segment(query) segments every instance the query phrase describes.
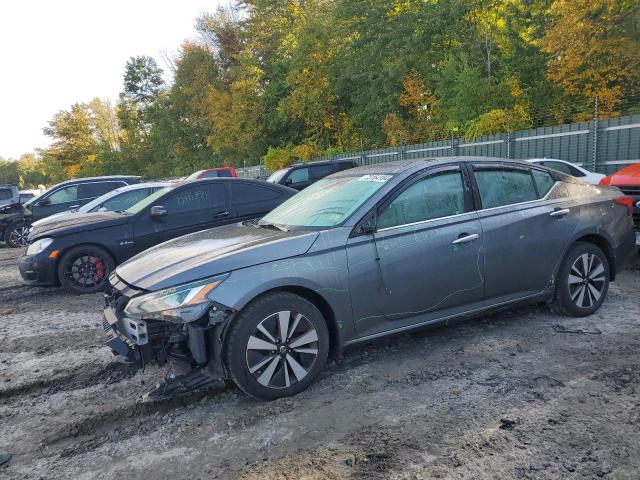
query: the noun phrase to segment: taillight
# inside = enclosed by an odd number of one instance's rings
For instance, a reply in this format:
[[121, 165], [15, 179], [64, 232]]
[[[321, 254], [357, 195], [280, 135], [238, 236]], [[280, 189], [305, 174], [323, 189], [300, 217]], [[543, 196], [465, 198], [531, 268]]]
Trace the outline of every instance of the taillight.
[[627, 208], [627, 212], [628, 216], [632, 217], [633, 207], [633, 200], [632, 198], [627, 196], [628, 197], [622, 197], [614, 199], [614, 203], [628, 207]]

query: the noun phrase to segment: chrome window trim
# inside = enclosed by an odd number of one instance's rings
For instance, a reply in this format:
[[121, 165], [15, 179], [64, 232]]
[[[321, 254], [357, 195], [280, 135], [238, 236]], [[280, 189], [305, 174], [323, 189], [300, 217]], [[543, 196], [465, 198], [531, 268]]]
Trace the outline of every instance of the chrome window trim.
[[424, 224], [439, 221], [450, 219], [467, 215], [477, 214], [478, 211], [474, 210], [474, 211], [465, 212], [458, 214], [443, 217], [439, 217], [431, 219], [405, 224], [394, 226], [382, 228], [377, 230], [376, 233], [389, 231], [395, 229], [402, 228]]
[[[484, 209], [469, 211], [471, 212], [464, 212], [460, 214], [453, 215], [431, 219], [395, 226], [379, 229], [375, 232], [377, 233], [389, 231], [395, 229], [420, 225], [437, 221], [445, 220], [472, 214], [478, 214], [481, 212], [488, 212], [499, 209], [516, 205], [522, 205], [531, 204], [537, 202], [541, 202], [548, 201], [550, 195], [556, 188], [560, 181], [556, 180], [545, 196], [539, 199], [522, 202]], [[556, 200], [563, 200], [561, 198]]]

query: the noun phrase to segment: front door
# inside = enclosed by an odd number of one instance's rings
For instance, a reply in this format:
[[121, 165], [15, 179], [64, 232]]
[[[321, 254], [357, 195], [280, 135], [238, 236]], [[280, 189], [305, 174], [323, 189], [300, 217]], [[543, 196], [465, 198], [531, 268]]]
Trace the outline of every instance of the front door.
[[150, 217], [150, 209], [142, 213], [135, 223], [134, 230], [134, 249], [135, 253], [142, 251], [165, 241], [190, 233], [228, 223], [234, 216], [228, 205], [225, 183], [221, 182], [200, 182], [175, 190], [162, 199], [162, 205], [166, 210], [168, 214], [158, 217]]
[[482, 233], [477, 213], [473, 211], [470, 185], [458, 167], [439, 169], [411, 179], [389, 200], [378, 208], [375, 234], [358, 236], [348, 240], [347, 251], [352, 305], [357, 332], [360, 337], [419, 324], [482, 307], [483, 289]]

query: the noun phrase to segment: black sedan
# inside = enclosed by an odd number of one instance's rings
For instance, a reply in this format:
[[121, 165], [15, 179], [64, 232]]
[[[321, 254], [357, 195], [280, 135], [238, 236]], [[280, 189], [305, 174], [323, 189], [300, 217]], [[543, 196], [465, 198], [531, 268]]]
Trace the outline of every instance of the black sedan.
[[163, 188], [125, 211], [89, 213], [61, 219], [34, 227], [30, 234], [26, 256], [21, 259], [19, 269], [25, 283], [44, 286], [61, 285], [70, 292], [88, 293], [100, 290], [109, 274], [117, 265], [148, 248], [177, 237], [213, 227], [257, 218], [262, 216], [298, 192], [287, 187], [252, 180], [228, 178], [214, 178], [183, 182]]

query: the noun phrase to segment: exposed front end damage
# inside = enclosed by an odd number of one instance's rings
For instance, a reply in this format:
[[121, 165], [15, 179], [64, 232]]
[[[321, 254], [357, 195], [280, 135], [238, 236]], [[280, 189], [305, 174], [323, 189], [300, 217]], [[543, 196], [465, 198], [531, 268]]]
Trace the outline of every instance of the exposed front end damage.
[[169, 367], [164, 381], [145, 396], [149, 399], [158, 399], [213, 386], [226, 379], [227, 375], [222, 361], [222, 336], [225, 327], [235, 310], [211, 301], [198, 319], [188, 322], [149, 318], [133, 318], [127, 314], [125, 310], [131, 299], [146, 292], [135, 289], [121, 281], [116, 275], [112, 274], [105, 289], [105, 304], [103, 324], [104, 329], [110, 336], [106, 344], [116, 356], [123, 361], [135, 365], [139, 370], [153, 364]]

